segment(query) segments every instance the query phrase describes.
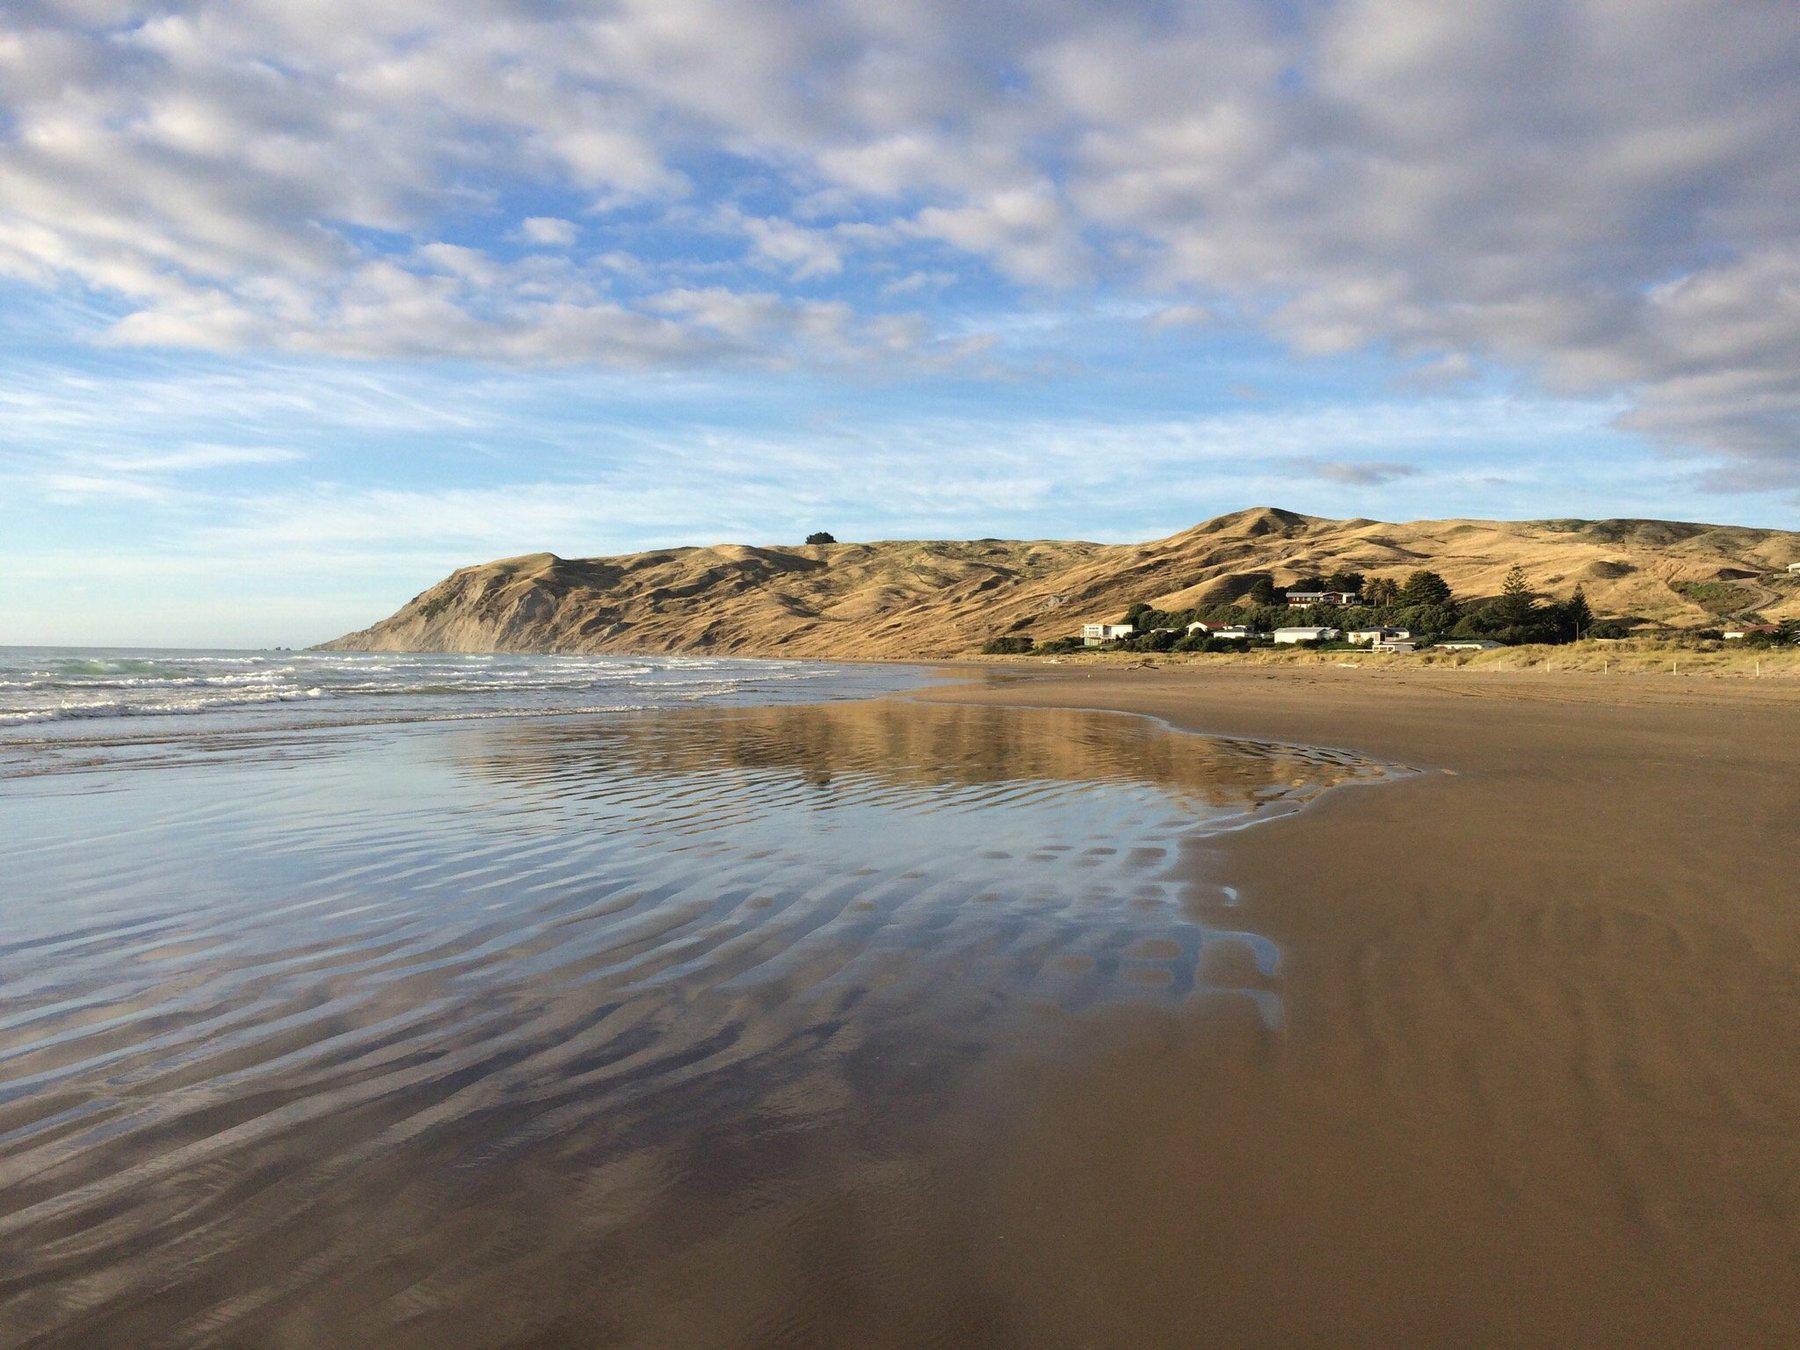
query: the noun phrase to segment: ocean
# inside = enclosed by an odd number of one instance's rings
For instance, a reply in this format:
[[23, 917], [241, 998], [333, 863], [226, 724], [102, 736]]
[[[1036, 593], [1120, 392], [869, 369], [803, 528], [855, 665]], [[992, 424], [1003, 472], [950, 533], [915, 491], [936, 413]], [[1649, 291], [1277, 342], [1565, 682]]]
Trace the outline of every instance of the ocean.
[[614, 712], [673, 704], [814, 701], [903, 689], [920, 683], [924, 672], [902, 666], [845, 666], [820, 663], [696, 658], [485, 654], [425, 654], [0, 647], [0, 728], [113, 718], [202, 717], [203, 728], [256, 729], [454, 718]]

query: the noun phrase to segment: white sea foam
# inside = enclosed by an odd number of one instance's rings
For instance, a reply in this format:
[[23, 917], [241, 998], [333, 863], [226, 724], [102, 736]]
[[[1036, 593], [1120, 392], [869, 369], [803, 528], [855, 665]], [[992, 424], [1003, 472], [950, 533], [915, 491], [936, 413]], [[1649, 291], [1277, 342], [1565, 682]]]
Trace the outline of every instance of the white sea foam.
[[681, 703], [789, 701], [873, 693], [917, 683], [917, 672], [722, 658], [485, 654], [384, 654], [302, 652], [107, 651], [0, 648], [0, 735], [34, 726], [134, 719], [181, 718], [184, 737], [216, 730], [268, 729], [290, 724], [307, 726], [631, 710]]

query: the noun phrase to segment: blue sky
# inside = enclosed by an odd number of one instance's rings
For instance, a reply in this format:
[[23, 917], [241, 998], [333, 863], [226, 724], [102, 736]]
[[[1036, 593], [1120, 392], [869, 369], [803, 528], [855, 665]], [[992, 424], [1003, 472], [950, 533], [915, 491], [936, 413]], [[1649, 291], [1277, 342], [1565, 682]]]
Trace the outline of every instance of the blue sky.
[[0, 642], [301, 646], [371, 621], [460, 564], [540, 548], [574, 556], [688, 542], [986, 535], [1146, 539], [1252, 503], [1361, 516], [1655, 516], [1800, 525], [1800, 243], [1791, 204], [1800, 197], [1800, 17], [1791, 6], [1562, 3], [1229, 3], [1212, 6], [968, 5], [942, 0], [768, 6], [709, 0], [565, 7], [536, 0], [400, 0], [372, 16], [346, 0], [28, 1], [0, 15]]

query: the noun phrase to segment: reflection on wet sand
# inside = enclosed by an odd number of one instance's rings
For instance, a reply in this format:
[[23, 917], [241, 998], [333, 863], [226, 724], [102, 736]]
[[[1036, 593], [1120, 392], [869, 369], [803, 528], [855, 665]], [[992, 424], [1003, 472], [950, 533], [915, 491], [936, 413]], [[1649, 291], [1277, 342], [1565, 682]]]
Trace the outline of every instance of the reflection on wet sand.
[[1277, 951], [1177, 884], [1170, 867], [1183, 842], [1380, 771], [1346, 757], [1172, 735], [1151, 722], [1106, 715], [872, 703], [641, 714], [387, 731], [327, 753], [19, 780], [0, 800], [12, 823], [0, 856], [18, 900], [0, 926], [0, 1341], [42, 1334], [93, 1338], [494, 1343], [533, 1337], [684, 1341], [822, 1337], [854, 1327], [873, 1340], [998, 1330], [1006, 1313], [974, 1285], [964, 1219], [941, 1201], [958, 1130], [941, 1108], [963, 1067], [1058, 1033], [1069, 1017], [1104, 1004], [1215, 1003], [1233, 1025], [1265, 1029], [1281, 1018]]

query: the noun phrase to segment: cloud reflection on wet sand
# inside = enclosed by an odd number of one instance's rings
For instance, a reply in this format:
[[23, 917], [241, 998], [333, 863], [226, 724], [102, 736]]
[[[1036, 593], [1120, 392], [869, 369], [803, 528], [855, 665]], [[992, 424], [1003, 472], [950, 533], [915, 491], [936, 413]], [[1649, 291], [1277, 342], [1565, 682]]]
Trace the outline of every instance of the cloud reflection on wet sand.
[[309, 757], [285, 752], [15, 782], [2, 802], [17, 825], [0, 848], [18, 900], [0, 922], [0, 1336], [456, 1340], [483, 1344], [537, 1334], [633, 1339], [660, 1334], [817, 1335], [860, 1306], [864, 1325], [904, 1333], [928, 1307], [968, 1330], [995, 1314], [969, 1289], [927, 1179], [941, 1164], [943, 1104], [964, 1067], [1054, 1034], [1070, 1017], [1105, 1005], [1213, 1001], [1264, 1029], [1280, 1021], [1278, 952], [1178, 883], [1171, 864], [1184, 841], [1382, 771], [1348, 757], [1174, 735], [1149, 722], [1112, 715], [881, 703], [672, 712], [378, 731]]

